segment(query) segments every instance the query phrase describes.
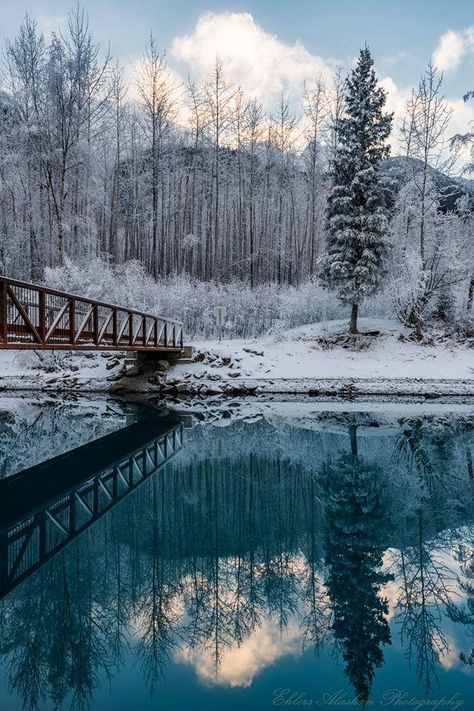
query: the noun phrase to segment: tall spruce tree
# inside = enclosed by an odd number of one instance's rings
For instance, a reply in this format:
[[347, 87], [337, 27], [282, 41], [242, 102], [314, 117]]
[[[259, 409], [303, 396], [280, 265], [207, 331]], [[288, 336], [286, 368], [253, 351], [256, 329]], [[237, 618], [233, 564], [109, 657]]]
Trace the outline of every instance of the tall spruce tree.
[[382, 112], [386, 101], [386, 93], [377, 83], [370, 51], [366, 46], [360, 53], [357, 64], [346, 81], [345, 115], [337, 121], [336, 131], [337, 139], [332, 169], [333, 186], [328, 199], [328, 226], [327, 253], [322, 266], [321, 277], [323, 283], [327, 288], [336, 292], [342, 301], [352, 305], [350, 324], [350, 333], [357, 333], [358, 306], [362, 300], [377, 291], [383, 274], [386, 245], [384, 238], [386, 222], [386, 198], [385, 181], [379, 170], [380, 162], [388, 156], [389, 150], [386, 140], [390, 134], [393, 115]]

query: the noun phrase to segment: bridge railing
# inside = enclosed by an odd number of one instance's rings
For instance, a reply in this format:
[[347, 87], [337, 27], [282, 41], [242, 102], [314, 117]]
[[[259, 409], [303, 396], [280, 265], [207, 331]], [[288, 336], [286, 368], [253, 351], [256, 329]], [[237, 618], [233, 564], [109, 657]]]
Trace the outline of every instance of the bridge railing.
[[178, 321], [141, 312], [0, 276], [0, 349], [107, 350], [180, 350], [183, 345], [183, 325]]
[[[32, 505], [32, 510], [0, 530], [0, 599], [106, 513], [146, 480], [150, 478], [183, 447], [183, 424], [176, 424], [149, 442], [88, 478], [65, 490], [53, 500], [39, 506]], [[4, 493], [10, 482], [6, 479], [0, 482]], [[73, 451], [68, 456], [75, 456]]]

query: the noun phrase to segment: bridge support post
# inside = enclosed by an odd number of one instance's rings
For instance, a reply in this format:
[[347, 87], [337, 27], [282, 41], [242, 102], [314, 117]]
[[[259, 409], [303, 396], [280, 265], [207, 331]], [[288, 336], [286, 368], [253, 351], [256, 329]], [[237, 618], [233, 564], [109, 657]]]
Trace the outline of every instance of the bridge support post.
[[8, 536], [6, 532], [1, 532], [0, 535], [0, 595], [6, 591], [8, 584]]
[[0, 283], [0, 337], [6, 345], [8, 338], [8, 327], [7, 323], [8, 317], [7, 294], [7, 283], [5, 280], [1, 280]]
[[75, 340], [75, 300], [71, 298], [69, 304], [69, 331], [70, 343], [74, 346]]
[[40, 288], [38, 295], [38, 321], [37, 330], [41, 340], [41, 344], [45, 345], [46, 335], [46, 299], [44, 290]]

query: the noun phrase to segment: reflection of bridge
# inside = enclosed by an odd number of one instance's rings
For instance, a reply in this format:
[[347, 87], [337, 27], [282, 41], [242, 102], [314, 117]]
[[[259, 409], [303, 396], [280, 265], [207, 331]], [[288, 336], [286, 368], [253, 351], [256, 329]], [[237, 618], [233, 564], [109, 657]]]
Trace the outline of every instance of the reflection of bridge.
[[167, 417], [138, 423], [19, 473], [0, 482], [0, 598], [9, 592], [103, 515], [128, 494], [151, 476], [182, 447], [182, 425], [177, 417]]
[[181, 323], [173, 320], [136, 311], [6, 278], [0, 276], [0, 349], [101, 350], [133, 350], [163, 352], [179, 352], [183, 346], [183, 327]]

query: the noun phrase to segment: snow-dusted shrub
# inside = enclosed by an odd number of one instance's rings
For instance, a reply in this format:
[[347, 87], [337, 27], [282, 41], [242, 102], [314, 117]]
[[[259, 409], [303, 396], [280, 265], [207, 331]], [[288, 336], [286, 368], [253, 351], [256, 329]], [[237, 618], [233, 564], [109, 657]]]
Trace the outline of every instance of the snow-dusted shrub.
[[[315, 281], [309, 281], [297, 287], [280, 286], [270, 283], [251, 288], [248, 284], [238, 281], [226, 283], [204, 282], [185, 276], [177, 276], [156, 282], [137, 261], [114, 266], [97, 258], [77, 263], [67, 260], [63, 267], [45, 269], [44, 281], [47, 286], [132, 308], [181, 320], [184, 324], [187, 337], [204, 338], [217, 335], [213, 310], [216, 305], [227, 306], [227, 316], [223, 331], [226, 337], [254, 337], [271, 332], [279, 332], [298, 326], [323, 320], [346, 317], [346, 311], [338, 300], [326, 291]], [[386, 316], [391, 307], [388, 296], [380, 295], [365, 304], [363, 315], [372, 316]]]

